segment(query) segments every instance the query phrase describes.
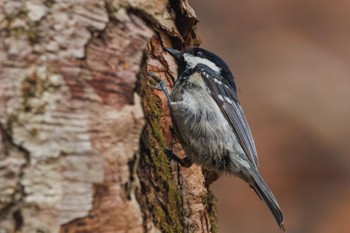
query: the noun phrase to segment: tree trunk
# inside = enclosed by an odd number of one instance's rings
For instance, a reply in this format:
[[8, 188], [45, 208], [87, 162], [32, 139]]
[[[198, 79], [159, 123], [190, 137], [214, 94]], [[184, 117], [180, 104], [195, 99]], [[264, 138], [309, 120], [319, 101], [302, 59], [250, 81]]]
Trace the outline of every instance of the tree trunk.
[[182, 48], [200, 44], [194, 27], [198, 20], [186, 0], [136, 1], [111, 0], [99, 1], [88, 0], [70, 1], [38, 0], [34, 1], [6, 0], [0, 2], [0, 208], [0, 233], [21, 232], [25, 233], [42, 232], [216, 232], [215, 199], [208, 190], [201, 167], [194, 165], [190, 168], [184, 168], [169, 160], [162, 151], [165, 146], [170, 147], [179, 154], [183, 153], [180, 145], [172, 135], [171, 124], [164, 96], [152, 88], [146, 75], [149, 70], [157, 73], [167, 84], [173, 84], [176, 76], [176, 66], [172, 58], [164, 53], [163, 47]]

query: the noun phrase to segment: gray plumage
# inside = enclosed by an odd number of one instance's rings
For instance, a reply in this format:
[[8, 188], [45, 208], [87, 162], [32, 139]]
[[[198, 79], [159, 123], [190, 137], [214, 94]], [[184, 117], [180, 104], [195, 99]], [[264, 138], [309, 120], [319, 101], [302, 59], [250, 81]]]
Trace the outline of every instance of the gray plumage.
[[231, 73], [227, 66], [221, 59], [211, 52], [198, 48], [193, 48], [182, 52], [172, 49], [166, 49], [170, 54], [177, 59], [179, 67], [179, 76], [169, 96], [165, 87], [162, 89], [167, 93], [169, 107], [174, 127], [189, 159], [193, 162], [204, 166], [209, 169], [222, 173], [223, 171], [236, 176], [247, 182], [265, 202], [273, 214], [280, 227], [284, 230], [283, 223], [283, 215], [277, 201], [265, 182], [259, 174], [258, 169], [258, 159], [254, 141], [247, 122], [237, 96], [235, 84]]

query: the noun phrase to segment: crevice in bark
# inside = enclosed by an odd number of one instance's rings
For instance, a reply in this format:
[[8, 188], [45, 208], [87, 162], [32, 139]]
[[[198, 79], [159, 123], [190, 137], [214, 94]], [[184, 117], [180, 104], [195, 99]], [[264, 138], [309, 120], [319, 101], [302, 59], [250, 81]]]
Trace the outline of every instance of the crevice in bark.
[[21, 182], [24, 177], [24, 171], [26, 167], [30, 164], [30, 159], [29, 152], [23, 147], [14, 143], [12, 137], [5, 128], [1, 122], [0, 124], [0, 133], [4, 150], [4, 156], [10, 156], [10, 150], [15, 150], [23, 156], [24, 162], [20, 167], [17, 176], [17, 187], [15, 191], [12, 195], [12, 201], [8, 203], [5, 207], [0, 210], [0, 219], [6, 219], [11, 213], [14, 218], [15, 222], [15, 229], [20, 230], [23, 225], [23, 217], [21, 211], [21, 209], [25, 195], [25, 190], [23, 185]]
[[180, 2], [176, 0], [169, 0], [170, 5], [171, 9], [173, 9], [176, 16], [175, 21], [175, 23], [185, 43], [180, 43], [180, 41], [172, 40], [172, 45], [173, 43], [174, 48], [182, 50], [186, 45], [192, 44], [193, 45], [198, 45], [200, 44], [200, 40], [196, 34], [195, 36], [195, 28], [194, 26], [199, 22], [197, 18], [193, 17], [186, 13], [186, 11], [183, 6], [185, 5], [183, 4], [188, 4], [187, 0], [180, 1]]
[[138, 191], [139, 186], [140, 186], [138, 177], [137, 176], [137, 171], [139, 163], [140, 157], [140, 156], [139, 152], [135, 153], [135, 154], [133, 159], [129, 161], [128, 165], [129, 167], [129, 177], [128, 181], [125, 185], [125, 187], [128, 199], [131, 200], [131, 195], [136, 195], [136, 194]]
[[13, 217], [15, 220], [15, 230], [17, 231], [21, 230], [21, 229], [23, 225], [23, 220], [24, 222], [22, 214], [20, 210], [18, 210], [13, 213]]

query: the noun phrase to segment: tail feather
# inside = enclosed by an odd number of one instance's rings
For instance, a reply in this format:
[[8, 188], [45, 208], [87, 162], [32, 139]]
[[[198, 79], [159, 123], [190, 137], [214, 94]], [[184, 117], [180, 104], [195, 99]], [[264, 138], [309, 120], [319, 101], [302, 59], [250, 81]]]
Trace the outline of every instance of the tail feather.
[[259, 175], [257, 171], [253, 171], [252, 175], [254, 180], [252, 184], [251, 182], [251, 186], [258, 195], [266, 204], [274, 216], [281, 229], [285, 231], [285, 229], [283, 225], [283, 221], [284, 219], [283, 214], [276, 199], [261, 176]]

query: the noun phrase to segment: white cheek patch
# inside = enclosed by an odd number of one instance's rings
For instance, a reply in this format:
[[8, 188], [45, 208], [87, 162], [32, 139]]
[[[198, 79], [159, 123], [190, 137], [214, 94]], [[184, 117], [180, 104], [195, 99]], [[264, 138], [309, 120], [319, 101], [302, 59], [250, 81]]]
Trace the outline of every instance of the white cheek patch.
[[193, 56], [185, 53], [184, 55], [184, 59], [186, 62], [188, 67], [186, 68], [193, 68], [199, 64], [203, 64], [207, 66], [214, 71], [218, 73], [220, 73], [221, 69], [212, 62], [206, 59], [198, 57]]

